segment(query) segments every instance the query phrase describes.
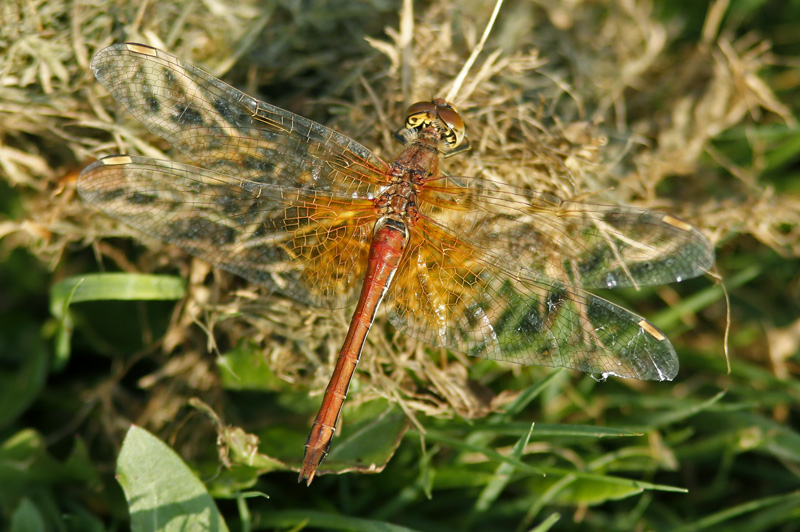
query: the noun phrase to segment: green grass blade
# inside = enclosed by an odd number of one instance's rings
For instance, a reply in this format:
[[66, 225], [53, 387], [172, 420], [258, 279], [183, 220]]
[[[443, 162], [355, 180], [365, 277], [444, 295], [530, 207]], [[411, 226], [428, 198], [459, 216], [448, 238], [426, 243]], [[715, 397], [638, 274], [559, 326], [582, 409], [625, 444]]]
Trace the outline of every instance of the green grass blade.
[[[513, 474], [516, 468], [513, 464], [505, 462], [498, 466], [492, 479], [484, 488], [476, 500], [471, 513], [472, 517], [485, 512], [494, 503], [511, 480]], [[516, 442], [508, 456], [518, 462], [521, 458], [522, 454], [530, 439], [534, 426], [532, 423], [528, 432]]]
[[692, 523], [675, 528], [672, 532], [693, 532], [712, 529], [723, 523], [731, 520], [742, 515], [766, 509], [772, 506], [787, 502], [793, 502], [797, 505], [800, 505], [800, 492], [793, 492], [786, 494], [756, 499], [743, 504], [736, 505], [715, 513], [710, 514]]
[[344, 530], [358, 532], [415, 532], [414, 529], [386, 522], [319, 511], [299, 510], [288, 510], [262, 514], [263, 518], [258, 523], [260, 528], [285, 528], [292, 527], [296, 530], [311, 528], [323, 528], [327, 530]]
[[61, 281], [53, 286], [50, 293], [51, 311], [57, 318], [63, 313], [65, 303], [69, 304], [89, 301], [112, 300], [176, 300], [185, 296], [186, 282], [182, 277], [167, 275], [115, 273], [102, 273], [70, 277]]
[[145, 274], [101, 273], [70, 277], [53, 285], [50, 290], [50, 311], [57, 321], [57, 329], [55, 335], [55, 356], [54, 369], [59, 370], [65, 366], [71, 354], [71, 340], [74, 324], [69, 308], [71, 304], [90, 301], [115, 300], [176, 300], [185, 296], [186, 284], [184, 279], [176, 276]]

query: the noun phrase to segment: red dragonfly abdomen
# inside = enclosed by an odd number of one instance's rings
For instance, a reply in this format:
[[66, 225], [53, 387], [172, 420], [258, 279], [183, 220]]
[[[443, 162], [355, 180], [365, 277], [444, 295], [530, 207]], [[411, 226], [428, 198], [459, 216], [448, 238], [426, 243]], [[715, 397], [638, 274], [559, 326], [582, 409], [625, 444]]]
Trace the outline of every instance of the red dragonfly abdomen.
[[653, 286], [695, 277], [713, 266], [713, 246], [695, 227], [671, 215], [631, 208], [570, 201], [487, 178], [439, 176], [439, 156], [450, 156], [470, 148], [462, 118], [452, 105], [441, 99], [412, 104], [395, 136], [406, 147], [391, 165], [350, 138], [320, 124], [248, 96], [197, 67], [147, 45], [126, 42], [102, 50], [91, 60], [92, 71], [109, 92], [151, 131], [182, 152], [191, 164], [122, 154], [98, 160], [83, 171], [76, 186], [84, 199], [145, 234], [177, 245], [209, 263], [305, 303], [332, 308], [350, 303], [362, 278], [361, 296], [319, 413], [307, 442], [299, 479], [311, 482], [328, 450], [355, 367], [379, 304], [387, 304], [390, 322], [401, 331], [427, 343], [469, 355], [521, 364], [571, 368], [595, 374], [664, 381], [673, 379], [678, 371], [677, 353], [663, 334], [645, 319], [585, 290]]
[[327, 454], [352, 376], [358, 363], [365, 340], [379, 306], [390, 285], [410, 240], [409, 227], [415, 224], [419, 215], [417, 208], [417, 194], [427, 180], [438, 174], [440, 146], [449, 149], [461, 142], [463, 135], [463, 123], [447, 102], [435, 99], [433, 103], [417, 104], [409, 109], [407, 146], [399, 155], [386, 175], [391, 183], [375, 202], [375, 210], [380, 217], [375, 225], [361, 294], [346, 337], [320, 408], [306, 443], [303, 461], [298, 481], [305, 481], [310, 485], [320, 464]]
[[339, 354], [333, 374], [327, 388], [320, 408], [306, 443], [303, 462], [298, 481], [306, 480], [307, 484], [311, 483], [318, 467], [327, 454], [343, 404], [345, 400], [351, 379], [358, 363], [367, 334], [373, 322], [377, 310], [388, 288], [397, 269], [408, 241], [408, 230], [403, 222], [385, 216], [377, 222], [369, 255], [367, 268], [358, 304], [352, 318], [346, 339]]

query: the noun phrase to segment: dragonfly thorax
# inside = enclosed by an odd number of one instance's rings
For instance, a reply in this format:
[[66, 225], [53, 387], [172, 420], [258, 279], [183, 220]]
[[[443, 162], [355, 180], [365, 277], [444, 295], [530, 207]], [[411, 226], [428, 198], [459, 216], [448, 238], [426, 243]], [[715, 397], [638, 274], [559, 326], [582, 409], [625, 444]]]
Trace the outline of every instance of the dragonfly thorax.
[[389, 186], [380, 197], [376, 203], [376, 210], [383, 218], [390, 218], [401, 222], [407, 226], [414, 225], [419, 215], [417, 207], [417, 194], [419, 189], [417, 184], [404, 180]]

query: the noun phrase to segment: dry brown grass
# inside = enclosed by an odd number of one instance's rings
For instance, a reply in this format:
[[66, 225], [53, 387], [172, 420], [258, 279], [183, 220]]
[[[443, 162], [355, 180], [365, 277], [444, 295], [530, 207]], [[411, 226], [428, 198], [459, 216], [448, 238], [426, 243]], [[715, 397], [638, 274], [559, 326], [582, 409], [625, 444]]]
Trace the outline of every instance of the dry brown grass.
[[[179, 308], [162, 348], [173, 355], [168, 365], [140, 383], [153, 391], [148, 404], [127, 414], [155, 430], [170, 422], [189, 396], [216, 388], [204, 334], [191, 327], [197, 320], [229, 345], [246, 336], [262, 347], [264, 360], [288, 383], [322, 392], [348, 323], [348, 309], [325, 314], [279, 297], [264, 297], [258, 289], [221, 272], [209, 277], [205, 268], [178, 251], [150, 241], [133, 258], [106, 237], [139, 236], [80, 202], [75, 193], [76, 173], [92, 159], [112, 153], [137, 153], [165, 159], [176, 154], [123, 111], [94, 79], [88, 66], [92, 54], [115, 41], [137, 41], [165, 49], [212, 72], [248, 92], [332, 126], [390, 159], [397, 148], [391, 138], [407, 104], [444, 93], [479, 37], [491, 9], [482, 2], [433, 2], [403, 19], [398, 8], [385, 9], [367, 2], [326, 11], [324, 1], [295, 9], [288, 3], [264, 9], [259, 2], [177, 0], [171, 3], [16, 1], [0, 5], [0, 176], [21, 198], [14, 215], [0, 221], [3, 254], [20, 245], [34, 252], [59, 278], [98, 267], [72, 257], [89, 245], [107, 268], [128, 271], [162, 271], [169, 263], [192, 280], [189, 300]], [[592, 196], [603, 202], [631, 204], [669, 211], [692, 221], [719, 243], [734, 233], [746, 233], [786, 255], [800, 255], [800, 199], [778, 195], [758, 184], [760, 146], [753, 142], [754, 162], [740, 167], [713, 147], [714, 140], [731, 128], [766, 122], [794, 124], [794, 118], [759, 75], [774, 59], [765, 40], [748, 35], [737, 39], [711, 10], [702, 42], [685, 48], [675, 43], [681, 29], [658, 22], [646, 3], [611, 1], [507, 4], [489, 43], [455, 102], [466, 119], [473, 151], [444, 162], [448, 174], [486, 176], [572, 198]], [[423, 346], [392, 331], [370, 335], [353, 401], [379, 396], [402, 402], [408, 414], [482, 416], [493, 405], [470, 387], [464, 366], [432, 359]], [[390, 331], [383, 319], [377, 329]], [[420, 393], [427, 386], [437, 393]]]

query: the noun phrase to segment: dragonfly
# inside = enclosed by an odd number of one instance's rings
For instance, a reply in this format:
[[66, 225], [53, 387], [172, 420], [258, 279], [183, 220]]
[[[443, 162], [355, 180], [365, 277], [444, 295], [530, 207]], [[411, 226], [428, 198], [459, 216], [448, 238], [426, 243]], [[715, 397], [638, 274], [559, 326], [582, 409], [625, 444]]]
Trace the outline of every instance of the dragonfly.
[[306, 443], [298, 479], [310, 485], [330, 448], [350, 383], [379, 306], [396, 329], [427, 344], [477, 357], [520, 364], [570, 368], [597, 375], [661, 381], [672, 380], [678, 372], [678, 357], [666, 335], [645, 319], [587, 290], [674, 283], [706, 273], [714, 264], [713, 246], [698, 229], [676, 216], [649, 210], [568, 200], [486, 178], [447, 175], [439, 170], [440, 159], [469, 148], [463, 117], [450, 102], [440, 99], [412, 104], [396, 137], [404, 145], [393, 162], [385, 161], [347, 135], [243, 93], [197, 67], [145, 44], [123, 43], [98, 51], [90, 64], [96, 78], [126, 110], [188, 158], [190, 164], [122, 154], [107, 156], [83, 169], [77, 187], [84, 200], [144, 234], [178, 246], [208, 263], [305, 304], [332, 309], [355, 305], [350, 326]]

